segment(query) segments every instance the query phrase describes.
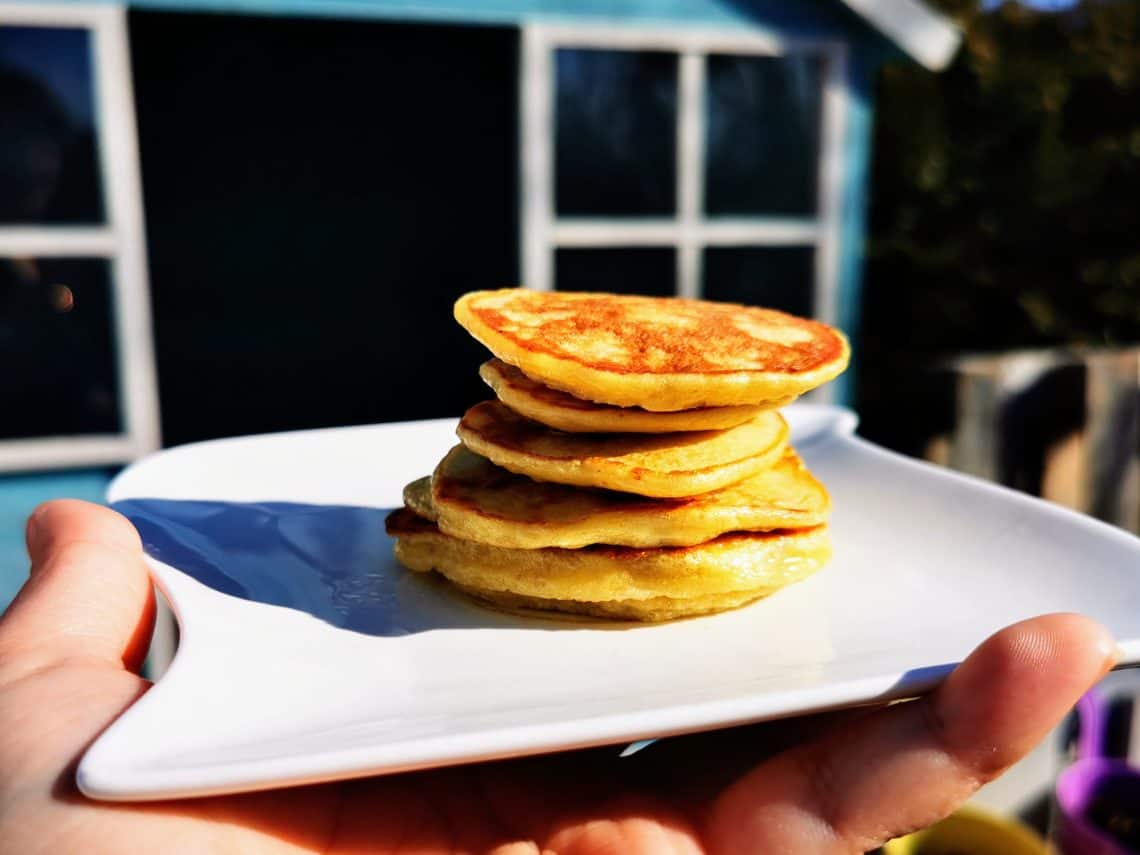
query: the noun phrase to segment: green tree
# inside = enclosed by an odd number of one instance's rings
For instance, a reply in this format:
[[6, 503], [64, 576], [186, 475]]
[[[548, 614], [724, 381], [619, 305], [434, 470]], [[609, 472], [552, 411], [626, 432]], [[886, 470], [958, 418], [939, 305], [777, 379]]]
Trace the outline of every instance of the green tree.
[[977, 0], [944, 0], [941, 7], [961, 23], [967, 36], [951, 68], [938, 75], [902, 63], [884, 69], [878, 88], [859, 401], [868, 434], [906, 449], [918, 427], [899, 421], [899, 391], [920, 392], [927, 369], [941, 358], [960, 352], [1075, 343], [1101, 345], [1140, 341], [1140, 3], [1135, 0], [1085, 0], [1062, 12], [1039, 11], [1011, 1], [986, 11]]

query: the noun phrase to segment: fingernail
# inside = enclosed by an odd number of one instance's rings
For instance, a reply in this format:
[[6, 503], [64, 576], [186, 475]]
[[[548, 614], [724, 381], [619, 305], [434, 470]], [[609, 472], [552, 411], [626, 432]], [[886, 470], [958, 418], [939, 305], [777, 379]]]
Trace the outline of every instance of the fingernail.
[[1102, 637], [1098, 646], [1098, 651], [1102, 656], [1102, 676], [1112, 670], [1123, 657], [1125, 653], [1113, 637], [1105, 633]]
[[46, 505], [40, 505], [29, 515], [26, 526], [26, 540], [29, 552], [34, 552], [38, 544], [42, 528], [42, 519], [46, 511]]
[[40, 520], [43, 515], [43, 505], [39, 505], [32, 513], [27, 515], [27, 539], [30, 540], [40, 533]]
[[1108, 666], [1109, 670], [1115, 667], [1121, 660], [1125, 658], [1125, 650], [1118, 644], [1114, 644], [1112, 649], [1109, 654], [1108, 659]]

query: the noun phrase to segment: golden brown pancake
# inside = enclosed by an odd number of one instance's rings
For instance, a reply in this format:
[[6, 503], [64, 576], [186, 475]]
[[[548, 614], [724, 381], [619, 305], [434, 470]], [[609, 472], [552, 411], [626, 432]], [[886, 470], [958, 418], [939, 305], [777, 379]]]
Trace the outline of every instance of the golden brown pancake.
[[509, 471], [543, 481], [600, 488], [657, 497], [685, 497], [720, 489], [751, 476], [777, 462], [784, 451], [789, 433], [787, 424], [777, 412], [765, 412], [741, 425], [726, 430], [656, 434], [575, 434], [556, 431], [524, 418], [497, 401], [485, 401], [471, 408], [463, 417], [456, 432], [465, 446]]
[[791, 403], [793, 398], [782, 399], [763, 406], [706, 407], [669, 413], [653, 412], [637, 407], [616, 407], [580, 399], [532, 380], [515, 367], [493, 358], [480, 366], [480, 375], [495, 392], [499, 400], [520, 415], [559, 430], [570, 432], [584, 432], [665, 433], [669, 432], [726, 429], [745, 422], [767, 409], [771, 409]]
[[826, 527], [759, 533], [729, 533], [697, 546], [643, 549], [615, 546], [592, 546], [579, 549], [507, 549], [460, 539], [441, 533], [435, 524], [404, 508], [393, 512], [386, 521], [387, 532], [396, 538], [396, 558], [409, 569], [421, 572], [436, 571], [457, 585], [488, 600], [509, 607], [523, 606], [592, 615], [653, 621], [717, 611], [759, 598], [813, 573], [829, 558], [830, 550]]
[[830, 497], [790, 447], [774, 466], [725, 489], [688, 498], [653, 499], [605, 490], [593, 490], [537, 481], [508, 472], [459, 444], [440, 463], [430, 481], [430, 495], [424, 496], [427, 478], [413, 483], [405, 490], [405, 503], [421, 516], [434, 520], [442, 532], [460, 538], [507, 548], [530, 549], [549, 547], [576, 548], [598, 543], [635, 547], [686, 546], [705, 542], [727, 532], [817, 527], [827, 521]]
[[426, 476], [407, 484], [402, 492], [405, 505], [419, 516], [432, 521], [436, 521], [437, 517], [432, 498], [431, 482], [433, 478]]
[[797, 396], [837, 376], [847, 365], [850, 349], [842, 333], [822, 323], [767, 309], [686, 299], [507, 289], [468, 293], [456, 301], [456, 320], [499, 358], [540, 383], [586, 400], [622, 407], [638, 407], [658, 413], [706, 407], [757, 405]]
[[501, 610], [525, 615], [536, 612], [553, 612], [561, 615], [622, 621], [657, 622], [700, 616], [737, 608], [755, 601], [770, 593], [747, 590], [695, 596], [684, 598], [663, 597], [601, 601], [552, 600], [548, 598], [528, 597], [507, 592], [463, 586], [452, 582], [459, 590], [477, 600]]

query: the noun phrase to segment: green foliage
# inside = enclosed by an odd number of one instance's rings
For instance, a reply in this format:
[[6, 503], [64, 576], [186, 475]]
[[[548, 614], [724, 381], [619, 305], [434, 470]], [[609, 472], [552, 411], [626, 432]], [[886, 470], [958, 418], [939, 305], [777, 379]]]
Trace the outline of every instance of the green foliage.
[[915, 438], [930, 431], [928, 418], [952, 419], [947, 403], [931, 390], [931, 368], [941, 358], [961, 352], [1070, 344], [1108, 345], [1140, 341], [1140, 0], [1085, 0], [1063, 12], [1038, 11], [1010, 1], [987, 12], [977, 0], [943, 0], [942, 7], [964, 26], [966, 40], [950, 69], [936, 75], [909, 63], [885, 68], [877, 92], [870, 226], [861, 336], [858, 401], [867, 435], [913, 453]]
[[1043, 12], [1008, 2], [987, 13], [968, 0], [949, 0], [941, 5], [965, 25], [966, 40], [953, 66], [938, 76], [911, 65], [886, 68], [879, 83], [867, 282], [867, 339], [890, 335], [889, 347], [922, 354], [1075, 342], [1100, 344], [1140, 340], [1140, 3], [1135, 0], [1084, 0], [1066, 12]]

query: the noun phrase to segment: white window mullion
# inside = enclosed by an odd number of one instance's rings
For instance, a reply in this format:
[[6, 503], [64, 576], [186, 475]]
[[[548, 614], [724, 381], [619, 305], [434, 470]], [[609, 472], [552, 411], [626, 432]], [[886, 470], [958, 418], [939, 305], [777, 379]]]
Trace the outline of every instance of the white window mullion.
[[693, 240], [685, 240], [678, 245], [676, 258], [677, 296], [693, 298], [698, 297], [700, 292], [702, 247]]
[[27, 226], [0, 227], [0, 257], [110, 257], [119, 250], [119, 242], [112, 228], [103, 226], [83, 227]]
[[844, 170], [843, 153], [847, 103], [846, 87], [847, 57], [845, 48], [837, 47], [827, 54], [822, 94], [818, 202], [819, 238], [816, 255], [814, 312], [819, 319], [832, 324], [838, 323], [838, 295], [837, 288]]
[[639, 218], [591, 218], [560, 219], [552, 226], [551, 239], [556, 247], [572, 247], [678, 246], [687, 242], [699, 247], [710, 245], [727, 246], [780, 246], [813, 245], [820, 239], [820, 225], [812, 219], [782, 218], [721, 218], [688, 222], [679, 219]]
[[109, 437], [85, 435], [26, 439], [4, 440], [0, 445], [0, 472], [9, 472], [72, 467], [81, 467], [120, 464], [133, 459], [138, 455], [132, 437], [121, 435]]
[[612, 247], [635, 246], [672, 246], [681, 239], [681, 225], [674, 219], [639, 218], [633, 219], [591, 217], [564, 219], [556, 222], [552, 231], [553, 244], [559, 247]]
[[701, 247], [698, 241], [698, 229], [701, 223], [704, 187], [704, 141], [705, 131], [704, 100], [706, 60], [702, 53], [688, 51], [680, 54], [679, 61], [677, 148], [678, 215], [681, 234], [677, 249], [676, 294], [685, 297], [698, 297], [701, 289]]
[[[844, 166], [843, 162], [847, 107], [847, 50], [842, 46], [837, 46], [827, 53], [825, 78], [823, 84], [820, 147], [818, 211], [820, 236], [815, 255], [814, 317], [833, 325], [839, 324], [839, 263], [841, 242]], [[838, 388], [837, 384], [827, 384], [813, 392], [813, 401], [833, 403]]]
[[553, 153], [555, 132], [553, 98], [555, 83], [553, 73], [553, 47], [544, 36], [540, 26], [531, 25], [522, 27], [520, 52], [520, 217], [522, 225], [521, 258], [522, 285], [537, 290], [553, 289], [554, 162]]
[[108, 219], [122, 249], [114, 258], [116, 291], [115, 318], [120, 368], [122, 410], [134, 457], [160, 447], [159, 413], [149, 293], [138, 147], [125, 8], [106, 9], [108, 21], [94, 31], [94, 54], [100, 122]]
[[732, 217], [719, 217], [701, 222], [696, 229], [698, 241], [705, 245], [734, 246], [789, 246], [814, 244], [820, 238], [820, 225], [813, 219], [790, 218]]
[[648, 27], [617, 21], [584, 24], [564, 23], [549, 23], [542, 25], [545, 37], [551, 42], [566, 47], [637, 51], [656, 51], [713, 53], [751, 55], [771, 55], [828, 50], [841, 42], [833, 39], [797, 38], [754, 30], [748, 32], [705, 29], [688, 25], [668, 27]]

